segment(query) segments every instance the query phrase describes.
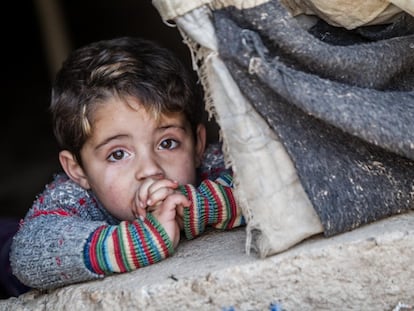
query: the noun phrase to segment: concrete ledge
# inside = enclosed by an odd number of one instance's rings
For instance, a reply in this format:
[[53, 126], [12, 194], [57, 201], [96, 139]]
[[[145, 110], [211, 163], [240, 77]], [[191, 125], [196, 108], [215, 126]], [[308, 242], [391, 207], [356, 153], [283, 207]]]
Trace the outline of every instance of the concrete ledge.
[[245, 234], [244, 229], [222, 232], [212, 232], [194, 240], [182, 243], [174, 256], [160, 263], [131, 273], [109, 277], [103, 280], [74, 285], [47, 292], [32, 291], [19, 297], [0, 301], [0, 310], [197, 310], [227, 310], [232, 307], [236, 310], [270, 310], [271, 303], [276, 303], [285, 310], [394, 310], [414, 310], [413, 308], [398, 308], [399, 303], [414, 306], [414, 211], [380, 221], [332, 238], [316, 237], [306, 241], [283, 253], [264, 259], [259, 259], [254, 255], [247, 256], [244, 252]]

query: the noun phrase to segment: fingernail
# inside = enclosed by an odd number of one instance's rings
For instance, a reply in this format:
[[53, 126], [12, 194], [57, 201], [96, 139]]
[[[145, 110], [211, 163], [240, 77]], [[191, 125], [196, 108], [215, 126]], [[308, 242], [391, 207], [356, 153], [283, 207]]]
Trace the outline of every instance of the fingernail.
[[140, 215], [139, 217], [143, 222], [145, 218], [144, 217], [144, 216]]

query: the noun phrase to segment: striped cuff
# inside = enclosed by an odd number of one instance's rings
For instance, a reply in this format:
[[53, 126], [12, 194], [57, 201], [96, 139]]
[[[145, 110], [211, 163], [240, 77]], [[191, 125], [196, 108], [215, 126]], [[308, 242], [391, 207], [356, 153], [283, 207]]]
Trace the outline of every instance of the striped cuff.
[[85, 266], [91, 271], [98, 274], [105, 274], [120, 273], [134, 270], [160, 261], [172, 255], [174, 251], [172, 242], [162, 226], [155, 218], [152, 214], [148, 213], [143, 221], [139, 218], [131, 222], [124, 221], [116, 226], [102, 226], [93, 232], [85, 244], [84, 253]]
[[205, 216], [210, 214], [208, 210], [209, 206], [209, 203], [207, 199], [197, 193], [197, 189], [193, 186], [188, 184], [180, 186], [179, 189], [191, 202], [191, 206], [187, 208], [184, 208], [183, 222], [184, 224], [184, 232], [187, 239], [192, 239], [203, 233], [208, 223], [208, 219]]
[[184, 215], [183, 219], [185, 236], [189, 239], [195, 238], [203, 232], [208, 225], [218, 229], [230, 229], [245, 223], [240, 209], [237, 205], [233, 195], [233, 189], [229, 186], [233, 184], [231, 176], [225, 176], [218, 179], [214, 182], [210, 180], [204, 180], [197, 189], [191, 185], [182, 185], [179, 189], [192, 203], [190, 207], [184, 209]]

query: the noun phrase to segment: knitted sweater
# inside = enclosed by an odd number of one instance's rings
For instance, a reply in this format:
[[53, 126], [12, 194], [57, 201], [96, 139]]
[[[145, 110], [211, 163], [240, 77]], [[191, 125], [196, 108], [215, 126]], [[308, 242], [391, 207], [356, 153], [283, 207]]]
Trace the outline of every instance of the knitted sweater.
[[[60, 172], [37, 198], [22, 222], [18, 232], [14, 237], [10, 254], [10, 261], [13, 272], [22, 283], [30, 287], [46, 289], [101, 278], [106, 275], [131, 271], [155, 263], [172, 255], [174, 251], [172, 243], [164, 229], [150, 212], [144, 220], [139, 218], [133, 221], [120, 221], [110, 215], [96, 199], [93, 193], [84, 189], [72, 181], [64, 174]], [[211, 164], [212, 159], [217, 162], [217, 155], [221, 164], [218, 148], [210, 148], [206, 155], [204, 168], [200, 176], [213, 178], [202, 180], [198, 186], [190, 185], [182, 185], [178, 188], [192, 201], [191, 207], [184, 210], [184, 230], [186, 238], [194, 238], [203, 232], [207, 226], [222, 229], [229, 229], [244, 224], [244, 219], [234, 199], [232, 192], [232, 177], [228, 171]]]

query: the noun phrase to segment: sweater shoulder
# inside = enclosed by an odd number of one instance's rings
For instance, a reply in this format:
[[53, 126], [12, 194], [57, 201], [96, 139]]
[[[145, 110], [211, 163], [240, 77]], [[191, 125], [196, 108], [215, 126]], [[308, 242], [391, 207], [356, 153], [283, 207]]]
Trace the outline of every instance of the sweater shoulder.
[[93, 195], [79, 185], [74, 182], [64, 173], [60, 173], [55, 175], [52, 181], [46, 185], [43, 191], [35, 199], [31, 208], [28, 212], [26, 216], [31, 218], [41, 215], [51, 214], [65, 216], [79, 216], [93, 219], [94, 214], [99, 217], [102, 214], [99, 210], [97, 201]]

